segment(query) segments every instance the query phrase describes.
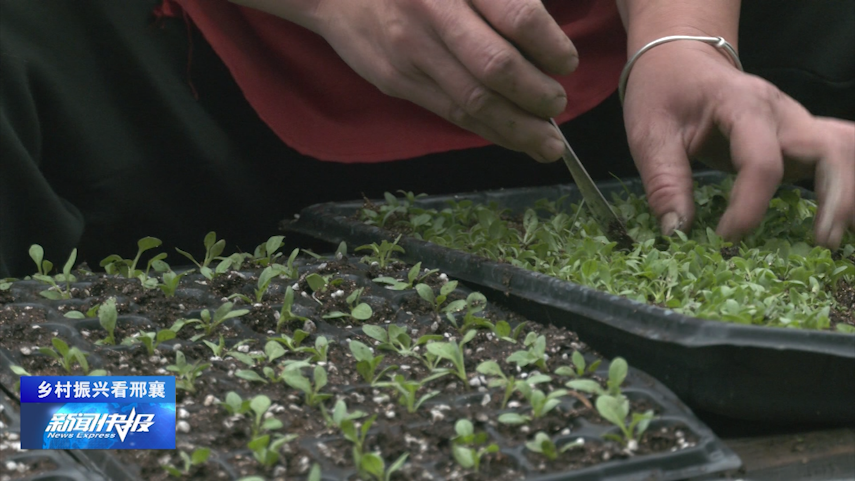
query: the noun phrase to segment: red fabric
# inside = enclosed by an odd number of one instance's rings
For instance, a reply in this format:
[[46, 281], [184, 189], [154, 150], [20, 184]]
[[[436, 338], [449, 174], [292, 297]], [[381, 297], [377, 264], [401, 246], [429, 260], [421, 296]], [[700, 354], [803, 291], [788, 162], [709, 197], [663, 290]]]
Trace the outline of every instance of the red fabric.
[[[165, 0], [155, 13], [159, 16], [189, 16], [229, 69], [248, 101], [267, 125], [288, 145], [305, 155], [328, 161], [369, 163], [415, 157], [427, 154], [489, 145], [487, 141], [407, 101], [386, 96], [350, 69], [321, 36], [275, 16], [220, 0]], [[577, 47], [581, 60], [577, 71], [568, 77], [556, 77], [568, 94], [568, 107], [556, 120], [562, 123], [593, 108], [615, 91], [620, 71], [625, 61], [625, 36], [614, 0], [547, 0], [546, 6]]]

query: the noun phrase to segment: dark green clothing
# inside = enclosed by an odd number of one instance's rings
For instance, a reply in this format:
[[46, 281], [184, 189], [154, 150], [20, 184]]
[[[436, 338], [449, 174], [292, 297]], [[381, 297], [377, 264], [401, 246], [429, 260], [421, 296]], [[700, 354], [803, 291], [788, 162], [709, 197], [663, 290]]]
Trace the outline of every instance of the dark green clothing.
[[[304, 157], [282, 144], [250, 108], [224, 66], [197, 32], [174, 18], [157, 23], [151, 14], [157, 0], [3, 0], [0, 4], [0, 277], [30, 275], [35, 269], [27, 255], [29, 244], [40, 243], [54, 264], [61, 264], [74, 246], [91, 266], [110, 253], [133, 257], [137, 239], [149, 235], [163, 239], [168, 253], [176, 246], [198, 253], [205, 233], [213, 229], [233, 247], [249, 250], [277, 231], [277, 222], [316, 202], [381, 196], [384, 191], [406, 190], [433, 194], [571, 181], [562, 163], [538, 164], [524, 156], [494, 146], [381, 164], [337, 164]], [[740, 47], [747, 69], [753, 65], [818, 114], [852, 118], [855, 111], [855, 1], [797, 2], [749, 1]], [[563, 126], [569, 140], [596, 178], [633, 175], [619, 104], [614, 96], [594, 110]], [[797, 21], [799, 30], [777, 27]]]

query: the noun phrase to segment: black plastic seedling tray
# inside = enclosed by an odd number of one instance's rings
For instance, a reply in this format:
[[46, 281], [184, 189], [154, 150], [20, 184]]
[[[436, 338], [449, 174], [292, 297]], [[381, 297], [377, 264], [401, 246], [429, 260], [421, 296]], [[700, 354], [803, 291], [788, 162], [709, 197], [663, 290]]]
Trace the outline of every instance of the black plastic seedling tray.
[[0, 480], [33, 481], [101, 481], [105, 479], [97, 472], [84, 467], [75, 457], [77, 452], [73, 453], [62, 451], [20, 451], [17, 446], [20, 441], [20, 418], [15, 402], [0, 391], [0, 455]]
[[[403, 479], [446, 479], [452, 462], [441, 446], [459, 416], [470, 415], [477, 429], [485, 431], [501, 448], [502, 463], [520, 479], [543, 481], [576, 480], [678, 480], [734, 469], [741, 465], [738, 458], [677, 397], [655, 379], [631, 366], [622, 392], [634, 403], [658, 413], [647, 433], [655, 439], [658, 433], [677, 433], [678, 445], [665, 451], [610, 460], [572, 471], [539, 471], [538, 458], [526, 453], [524, 428], [509, 428], [495, 422], [499, 409], [494, 407], [501, 395], [476, 378], [474, 366], [466, 366], [471, 379], [468, 388], [458, 380], [443, 378], [434, 386], [442, 392], [409, 417], [393, 400], [376, 400], [378, 392], [359, 382], [345, 383], [345, 363], [350, 356], [347, 343], [358, 338], [371, 345], [357, 321], [321, 318], [321, 305], [311, 298], [305, 279], [313, 271], [344, 279], [342, 290], [365, 288], [361, 298], [371, 306], [376, 317], [365, 322], [386, 327], [393, 323], [421, 333], [429, 332], [454, 337], [436, 314], [415, 309], [421, 300], [414, 290], [392, 291], [371, 280], [376, 276], [375, 268], [348, 258], [306, 261], [299, 265], [299, 279], [274, 279], [262, 304], [251, 305], [252, 313], [226, 322], [224, 332], [228, 347], [240, 339], [254, 339], [248, 353], [259, 351], [272, 331], [272, 311], [278, 312], [287, 286], [298, 286], [293, 312], [313, 320], [314, 329], [303, 345], [312, 345], [321, 334], [330, 341], [329, 361], [330, 385], [324, 390], [348, 402], [348, 409], [369, 409], [372, 401], [382, 414], [369, 434], [369, 443], [391, 433], [408, 433], [402, 449], [411, 453]], [[213, 363], [194, 394], [179, 392], [177, 412], [185, 411], [191, 423], [187, 431], [178, 430], [176, 446], [185, 451], [204, 445], [207, 439], [238, 438], [246, 432], [226, 426], [211, 395], [222, 401], [225, 391], [234, 390], [246, 399], [264, 392], [280, 409], [270, 411], [285, 423], [284, 433], [299, 422], [318, 422], [318, 429], [293, 441], [284, 456], [289, 469], [312, 462], [320, 463], [324, 480], [355, 479], [348, 447], [344, 450], [344, 465], [334, 463], [327, 453], [346, 444], [340, 435], [324, 426], [317, 413], [303, 417], [298, 413], [310, 410], [298, 392], [283, 385], [251, 383], [234, 376], [235, 367], [246, 367], [232, 358], [212, 359], [208, 347], [180, 336], [159, 346], [152, 369], [172, 363], [176, 349], [186, 353], [188, 361], [197, 360]], [[75, 320], [63, 316], [69, 310], [85, 310], [106, 297], [100, 278], [82, 276], [76, 286], [79, 297], [68, 301], [46, 301], [37, 295], [44, 287], [33, 281], [16, 281], [10, 291], [15, 300], [0, 309], [18, 316], [16, 323], [0, 325], [0, 344], [25, 328], [45, 333], [37, 345], [46, 345], [52, 336], [59, 336], [88, 353], [91, 369], [104, 368], [111, 374], [128, 374], [125, 364], [150, 356], [133, 354], [142, 347], [99, 346], [92, 341], [104, 333], [93, 319]], [[584, 408], [582, 400], [568, 395], [554, 412], [559, 420], [551, 434], [555, 440], [583, 438], [588, 446], [604, 446], [603, 434], [617, 430], [589, 409], [588, 416], [575, 415]], [[127, 451], [72, 451], [89, 468], [114, 481], [150, 479], [151, 472], [127, 460]], [[253, 459], [248, 451], [239, 447], [214, 449], [208, 478], [235, 479], [250, 473], [267, 479], [304, 479], [306, 473], [241, 471]], [[211, 292], [202, 277], [192, 274], [184, 279], [175, 296], [184, 301], [177, 316], [194, 317], [203, 308], [214, 310], [224, 302], [224, 291]], [[42, 366], [33, 342], [17, 341], [0, 349], [0, 387], [14, 399], [16, 378], [9, 365]], [[119, 294], [116, 298], [120, 307], [119, 326], [147, 326], [147, 330], [168, 327], [172, 321], [147, 314], [151, 295]], [[569, 331], [528, 322], [531, 329], [547, 329], [549, 352], [555, 363], [568, 364], [572, 351], [584, 352], [589, 363], [602, 357]], [[260, 270], [230, 272], [221, 284], [237, 292], [250, 293]], [[514, 326], [525, 319], [489, 301], [483, 316], [493, 319], [506, 319]], [[468, 355], [477, 357], [478, 347], [490, 343], [514, 345], [479, 331]], [[412, 438], [426, 440], [430, 431], [444, 426], [444, 438], [435, 439], [420, 453]], [[508, 406], [507, 411], [526, 412], [525, 400]], [[609, 362], [602, 362], [595, 375], [606, 378]], [[464, 298], [470, 291], [461, 286], [451, 295]], [[192, 424], [198, 412], [210, 413], [201, 423]], [[398, 264], [397, 276], [405, 276], [410, 267]], [[302, 321], [282, 331], [289, 334], [301, 327]], [[387, 466], [398, 456], [384, 452]], [[395, 411], [403, 422], [391, 425]], [[444, 281], [434, 273], [435, 289]], [[415, 374], [419, 365], [406, 370]], [[85, 297], [98, 290], [99, 296]], [[291, 359], [292, 352], [279, 359]], [[144, 368], [136, 373], [147, 375]]]
[[[537, 273], [404, 236], [398, 243], [407, 251], [402, 258], [440, 269], [481, 289], [506, 294], [509, 307], [524, 315], [571, 329], [606, 356], [623, 355], [634, 365], [653, 375], [664, 383], [692, 408], [737, 419], [786, 424], [855, 424], [855, 336], [843, 333], [760, 327], [693, 318], [654, 306], [633, 301]], [[343, 240], [353, 245], [396, 239], [396, 234], [356, 221], [356, 215], [363, 206], [362, 200], [353, 202], [320, 204], [304, 209], [296, 221], [288, 223], [286, 229], [335, 244]], [[518, 214], [540, 199], [554, 200], [567, 195], [569, 202], [580, 202], [581, 196], [574, 185], [558, 185], [553, 187], [512, 189], [448, 196], [423, 197], [416, 202], [417, 207], [443, 209], [448, 201], [470, 200], [474, 203], [495, 203]], [[607, 197], [626, 190], [643, 195], [643, 185], [637, 180], [601, 183], [600, 187]], [[701, 183], [720, 182], [724, 177], [718, 173], [699, 173], [694, 178]]]

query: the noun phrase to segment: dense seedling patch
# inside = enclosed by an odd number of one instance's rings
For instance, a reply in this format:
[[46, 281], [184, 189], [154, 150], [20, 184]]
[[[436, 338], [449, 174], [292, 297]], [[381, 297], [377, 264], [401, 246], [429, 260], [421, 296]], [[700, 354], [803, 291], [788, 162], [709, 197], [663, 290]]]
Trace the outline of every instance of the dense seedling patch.
[[847, 233], [838, 252], [811, 245], [816, 202], [802, 197], [799, 190], [782, 189], [772, 201], [762, 225], [736, 246], [723, 240], [713, 231], [727, 203], [731, 181], [718, 185], [695, 186], [696, 220], [690, 233], [679, 232], [672, 238], [661, 238], [644, 198], [630, 193], [612, 198], [615, 208], [625, 220], [630, 235], [638, 242], [630, 251], [619, 250], [604, 235], [583, 204], [541, 201], [522, 212], [514, 213], [493, 205], [475, 204], [468, 200], [450, 202], [444, 209], [424, 209], [414, 205], [412, 194], [380, 206], [367, 204], [360, 215], [363, 221], [442, 245], [668, 309], [696, 317], [747, 324], [808, 329], [828, 329], [849, 333], [855, 332], [852, 289], [855, 284], [855, 234]]

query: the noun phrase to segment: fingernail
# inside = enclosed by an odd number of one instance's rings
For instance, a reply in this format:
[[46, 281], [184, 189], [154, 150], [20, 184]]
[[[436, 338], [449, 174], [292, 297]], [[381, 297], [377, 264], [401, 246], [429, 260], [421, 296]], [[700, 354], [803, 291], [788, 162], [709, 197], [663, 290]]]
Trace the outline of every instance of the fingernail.
[[572, 55], [569, 59], [565, 66], [565, 70], [563, 70], [567, 73], [570, 73], [574, 71], [578, 68], [579, 64], [579, 57], [576, 55]]
[[671, 212], [664, 214], [660, 221], [660, 226], [663, 236], [669, 236], [673, 235], [676, 230], [682, 229], [685, 220], [681, 217], [675, 212]]
[[561, 157], [564, 152], [565, 147], [562, 140], [555, 138], [548, 138], [540, 152], [541, 156], [543, 157], [545, 162], [552, 162]]
[[567, 105], [567, 99], [566, 95], [562, 93], [553, 98], [549, 106], [549, 110], [548, 117], [556, 117], [562, 113], [563, 113]]

